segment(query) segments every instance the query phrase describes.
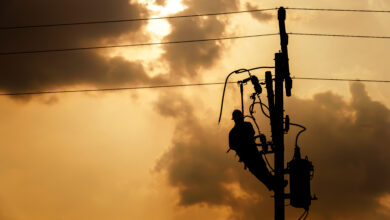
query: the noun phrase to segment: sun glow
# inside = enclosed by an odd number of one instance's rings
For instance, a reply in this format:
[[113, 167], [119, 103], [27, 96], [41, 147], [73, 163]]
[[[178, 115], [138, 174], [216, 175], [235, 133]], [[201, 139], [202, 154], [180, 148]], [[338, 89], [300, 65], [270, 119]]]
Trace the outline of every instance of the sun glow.
[[177, 13], [186, 9], [186, 6], [183, 5], [181, 1], [182, 0], [167, 0], [165, 6], [163, 6], [155, 4], [155, 1], [147, 1], [148, 9], [149, 9], [155, 12], [159, 13], [159, 16], [166, 16], [168, 15]]
[[[149, 76], [154, 76], [159, 74], [164, 73], [167, 68], [164, 64], [158, 61], [161, 55], [164, 51], [161, 46], [156, 45], [149, 47], [136, 47], [129, 49], [128, 47], [112, 49], [109, 54], [105, 53], [106, 56], [111, 57], [115, 57], [117, 56], [122, 57], [130, 61], [135, 61], [141, 63], [146, 67], [153, 66], [153, 68], [147, 68]], [[181, 0], [167, 0], [164, 6], [156, 4], [156, 0], [141, 0], [140, 3], [146, 5], [150, 13], [149, 17], [160, 17], [169, 16], [177, 13], [186, 9], [186, 7], [182, 4]], [[147, 22], [146, 30], [150, 38], [146, 41], [151, 42], [159, 42], [163, 41], [163, 38], [168, 35], [171, 31], [171, 27], [169, 22], [165, 19], [152, 19]]]
[[385, 194], [387, 195], [384, 195], [378, 198], [378, 203], [379, 201], [380, 206], [377, 211], [387, 216], [390, 216], [390, 194]]
[[[187, 8], [181, 3], [181, 0], [167, 0], [166, 4], [165, 6], [157, 5], [156, 6], [155, 1], [149, 1], [145, 3], [148, 5], [148, 9], [152, 11], [153, 13], [153, 17], [156, 17], [167, 16], [180, 12]], [[161, 38], [169, 34], [170, 32], [170, 27], [169, 23], [165, 20], [150, 20], [148, 25], [147, 28], [148, 31]]]

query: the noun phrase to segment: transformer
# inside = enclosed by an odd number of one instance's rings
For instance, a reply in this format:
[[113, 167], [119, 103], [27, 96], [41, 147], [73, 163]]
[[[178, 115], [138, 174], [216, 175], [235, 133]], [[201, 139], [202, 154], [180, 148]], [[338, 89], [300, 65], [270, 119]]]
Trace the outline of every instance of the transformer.
[[289, 173], [290, 183], [290, 202], [291, 206], [298, 208], [303, 208], [308, 211], [312, 199], [311, 195], [310, 182], [313, 176], [314, 168], [311, 161], [309, 161], [307, 157], [304, 159], [301, 158], [300, 151], [298, 147], [296, 147], [293, 159], [287, 163], [287, 168]]

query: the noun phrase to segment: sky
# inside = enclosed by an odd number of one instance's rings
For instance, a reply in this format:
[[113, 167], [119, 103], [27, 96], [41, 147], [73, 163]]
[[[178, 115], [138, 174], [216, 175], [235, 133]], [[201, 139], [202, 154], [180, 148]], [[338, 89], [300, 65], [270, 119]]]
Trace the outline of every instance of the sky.
[[[124, 219], [190, 219], [238, 220], [273, 219], [273, 194], [240, 164], [233, 152], [228, 153], [228, 133], [234, 124], [230, 119], [232, 110], [240, 107], [239, 88], [234, 84], [228, 84], [226, 93], [222, 121], [218, 124], [223, 85], [115, 91], [15, 96], [0, 96], [0, 220]], [[292, 96], [285, 99], [285, 112], [293, 121], [307, 127], [307, 131], [300, 136], [299, 143], [302, 154], [312, 160], [315, 171], [311, 187], [319, 200], [312, 203], [308, 219], [390, 219], [390, 104], [388, 83], [295, 80], [293, 84]], [[33, 54], [0, 55], [0, 93], [108, 88], [210, 82], [223, 82], [228, 74], [237, 69], [274, 65], [274, 54], [280, 50], [279, 36], [262, 37], [232, 40]], [[56, 49], [214, 38], [229, 36], [278, 33], [278, 24], [275, 10], [261, 12], [227, 15], [43, 28], [0, 30], [0, 52]], [[262, 8], [293, 7], [390, 10], [390, 2], [385, 0], [335, 1], [281, 0], [152, 0], [132, 1], [124, 0], [12, 1], [0, 1], [0, 27], [51, 24], [224, 12]], [[362, 39], [289, 35], [290, 75], [297, 77], [339, 78], [389, 80], [388, 54], [390, 43], [387, 39]], [[286, 32], [390, 36], [388, 13], [359, 13], [287, 10]], [[292, 159], [295, 136], [299, 130], [292, 127], [286, 137], [286, 162]], [[256, 117], [263, 132], [270, 139], [269, 121], [257, 110]], [[303, 211], [286, 205], [286, 219], [297, 219]], [[245, 106], [249, 106], [252, 85], [245, 86]], [[252, 73], [263, 79], [265, 70], [259, 70]], [[247, 77], [234, 75], [231, 80], [239, 80]], [[266, 100], [266, 92], [260, 96]]]

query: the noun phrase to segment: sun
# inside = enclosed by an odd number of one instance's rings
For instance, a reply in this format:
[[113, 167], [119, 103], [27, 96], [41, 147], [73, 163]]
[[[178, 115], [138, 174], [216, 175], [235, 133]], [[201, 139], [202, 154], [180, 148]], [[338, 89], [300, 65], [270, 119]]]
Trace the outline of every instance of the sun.
[[[187, 7], [182, 4], [181, 0], [167, 0], [165, 6], [157, 5], [156, 5], [154, 0], [150, 0], [145, 2], [147, 4], [147, 8], [152, 12], [152, 17], [161, 17], [168, 16], [174, 14], [175, 14], [186, 9], [186, 8]], [[170, 33], [170, 26], [168, 21], [166, 20], [150, 20], [148, 24], [147, 29], [150, 33], [154, 35], [158, 38], [162, 38]]]
[[[120, 56], [131, 61], [136, 60], [142, 60], [143, 63], [153, 62], [160, 57], [160, 55], [164, 52], [161, 46], [154, 46], [150, 47], [143, 47], [133, 48], [130, 50], [127, 48], [119, 48], [111, 50], [110, 57]], [[182, 4], [182, 0], [167, 0], [165, 6], [157, 5], [155, 0], [141, 0], [137, 2], [145, 5], [149, 11], [149, 17], [161, 17], [170, 16], [182, 11], [188, 7]], [[167, 19], [151, 19], [146, 26], [146, 30], [150, 37], [149, 42], [159, 42], [163, 41], [165, 36], [169, 35], [171, 31], [171, 26]]]

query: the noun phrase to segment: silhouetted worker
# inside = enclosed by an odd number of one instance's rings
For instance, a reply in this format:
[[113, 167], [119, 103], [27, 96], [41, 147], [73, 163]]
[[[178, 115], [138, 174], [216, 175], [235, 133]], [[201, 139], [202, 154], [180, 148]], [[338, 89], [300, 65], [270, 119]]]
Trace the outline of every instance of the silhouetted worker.
[[240, 159], [240, 162], [244, 162], [245, 166], [250, 169], [248, 170], [260, 180], [260, 181], [264, 183], [269, 190], [272, 190], [274, 185], [274, 177], [269, 171], [259, 151], [255, 142], [254, 136], [255, 132], [251, 123], [244, 121], [244, 116], [240, 110], [234, 110], [232, 115], [235, 125], [231, 130], [229, 134], [229, 145], [231, 149], [235, 150]]

